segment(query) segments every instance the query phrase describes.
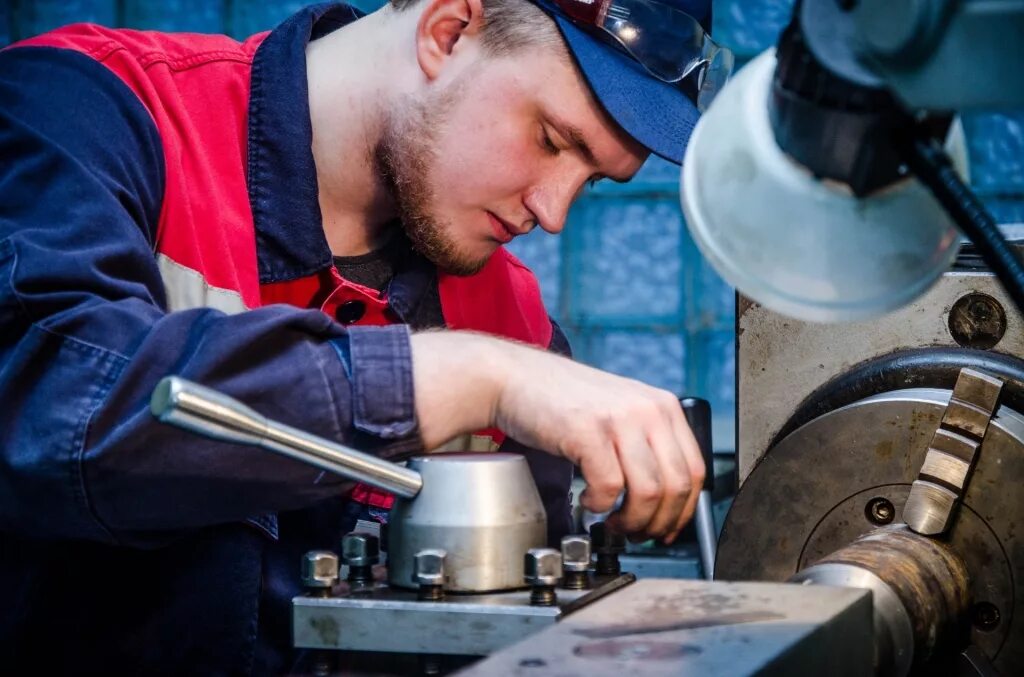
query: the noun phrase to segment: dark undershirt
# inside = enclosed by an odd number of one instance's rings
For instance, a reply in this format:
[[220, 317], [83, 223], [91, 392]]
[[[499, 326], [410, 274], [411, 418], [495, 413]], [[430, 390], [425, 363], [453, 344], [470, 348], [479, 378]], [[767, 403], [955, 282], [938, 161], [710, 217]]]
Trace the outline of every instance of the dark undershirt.
[[[341, 276], [347, 280], [384, 293], [395, 275], [410, 267], [429, 265], [420, 255], [415, 252], [405, 235], [399, 231], [384, 246], [372, 252], [363, 255], [347, 257], [333, 257], [334, 265]], [[436, 276], [429, 284], [413, 309], [403, 320], [415, 330], [443, 327], [444, 322]]]
[[333, 257], [334, 264], [340, 275], [347, 280], [382, 292], [386, 290], [388, 284], [402, 264], [408, 257], [408, 246], [405, 238], [395, 235], [383, 247], [363, 255], [345, 257], [337, 256]]

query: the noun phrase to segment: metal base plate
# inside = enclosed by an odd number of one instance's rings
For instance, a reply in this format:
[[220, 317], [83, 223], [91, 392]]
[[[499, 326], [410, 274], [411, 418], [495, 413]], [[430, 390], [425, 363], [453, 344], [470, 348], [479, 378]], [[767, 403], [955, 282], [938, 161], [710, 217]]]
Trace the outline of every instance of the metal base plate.
[[761, 583], [733, 583], [644, 579], [587, 607], [558, 624], [459, 673], [466, 677], [490, 677], [495, 675], [579, 677], [621, 677], [625, 675], [829, 675], [834, 677], [871, 676], [873, 648], [870, 592], [848, 588]]
[[293, 644], [296, 648], [372, 652], [483, 656], [516, 642], [553, 624], [566, 615], [633, 582], [635, 578], [631, 573], [615, 577], [594, 577], [589, 590], [557, 590], [558, 602], [556, 606], [530, 606], [530, 590], [478, 595], [449, 595], [442, 601], [419, 601], [415, 592], [395, 589], [383, 584], [335, 597], [297, 597], [293, 599]]

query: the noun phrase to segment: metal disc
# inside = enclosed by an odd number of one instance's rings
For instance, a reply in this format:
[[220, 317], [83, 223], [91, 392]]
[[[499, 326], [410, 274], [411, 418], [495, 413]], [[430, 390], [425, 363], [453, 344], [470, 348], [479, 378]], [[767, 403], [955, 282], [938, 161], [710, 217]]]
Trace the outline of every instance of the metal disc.
[[[819, 557], [879, 526], [877, 514], [873, 522], [868, 504], [877, 497], [892, 503], [895, 521], [901, 519], [901, 509], [950, 396], [949, 390], [913, 389], [875, 395], [820, 416], [794, 431], [769, 451], [741, 487], [723, 527], [717, 558], [716, 578], [727, 580], [784, 580]], [[998, 621], [993, 625], [991, 607], [987, 607], [987, 622], [974, 625], [971, 638], [1003, 674], [1024, 674], [1024, 539], [1015, 532], [1018, 525], [1024, 528], [1024, 416], [1003, 406], [992, 419], [959, 514], [946, 538], [967, 562], [971, 573], [974, 602], [994, 605]]]

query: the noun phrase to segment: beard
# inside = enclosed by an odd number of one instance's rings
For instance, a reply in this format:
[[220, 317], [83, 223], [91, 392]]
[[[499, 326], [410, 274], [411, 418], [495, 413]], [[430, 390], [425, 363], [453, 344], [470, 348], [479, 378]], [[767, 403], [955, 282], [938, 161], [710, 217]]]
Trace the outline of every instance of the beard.
[[464, 79], [422, 102], [412, 102], [399, 112], [390, 114], [384, 122], [382, 135], [373, 149], [373, 163], [384, 188], [396, 207], [403, 228], [414, 249], [446, 273], [461, 276], [473, 275], [482, 269], [490, 257], [470, 254], [461, 250], [451, 234], [453, 230], [451, 222], [440, 219], [433, 210], [436, 198], [430, 179], [439, 159], [436, 130], [443, 128], [449, 112], [462, 95]]

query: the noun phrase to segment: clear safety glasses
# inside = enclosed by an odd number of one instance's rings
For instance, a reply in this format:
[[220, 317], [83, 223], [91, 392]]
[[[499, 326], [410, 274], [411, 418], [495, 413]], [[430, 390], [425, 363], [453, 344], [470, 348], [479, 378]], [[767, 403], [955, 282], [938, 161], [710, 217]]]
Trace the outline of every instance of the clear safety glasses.
[[664, 82], [680, 84], [683, 89], [696, 94], [697, 108], [703, 112], [722, 88], [732, 72], [734, 64], [733, 52], [714, 42], [696, 19], [674, 7], [651, 0], [548, 0], [576, 24], [585, 30], [612, 43], [642, 65], [651, 75]]

